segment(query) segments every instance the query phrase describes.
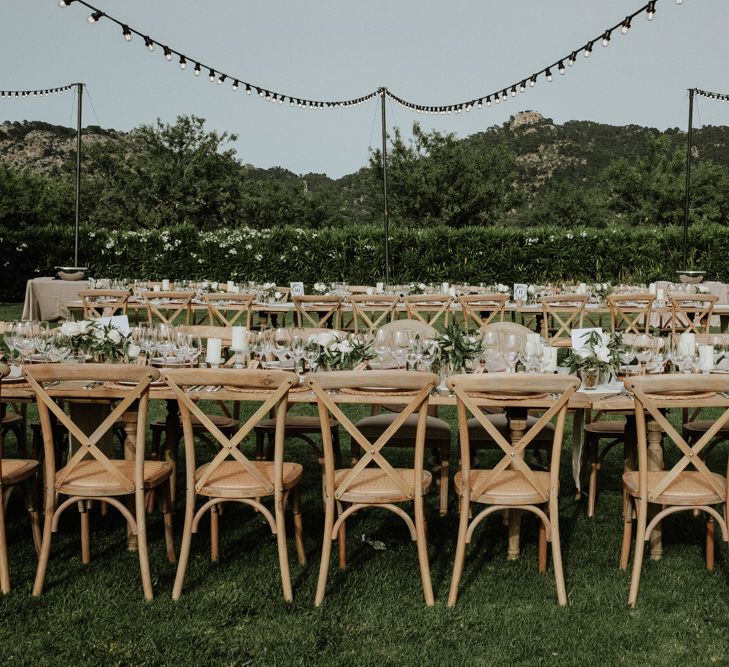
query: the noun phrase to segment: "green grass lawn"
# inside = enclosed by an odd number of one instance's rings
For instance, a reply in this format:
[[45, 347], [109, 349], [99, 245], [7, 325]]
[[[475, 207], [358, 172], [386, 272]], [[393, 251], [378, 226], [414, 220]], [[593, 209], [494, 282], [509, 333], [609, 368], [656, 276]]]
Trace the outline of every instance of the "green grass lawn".
[[[207, 519], [195, 538], [183, 596], [176, 604], [170, 599], [175, 567], [166, 561], [160, 514], [150, 515], [150, 556], [156, 598], [149, 604], [143, 599], [136, 554], [126, 551], [125, 529], [118, 513], [92, 514], [92, 564], [81, 565], [78, 514], [68, 510], [54, 539], [44, 595], [37, 600], [30, 595], [37, 561], [19, 493], [10, 502], [8, 536], [13, 591], [0, 600], [0, 645], [3, 664], [97, 665], [102, 664], [313, 664], [362, 665], [477, 664], [652, 665], [728, 663], [729, 659], [729, 558], [719, 542], [715, 572], [704, 569], [703, 523], [687, 514], [670, 516], [664, 524], [664, 559], [658, 562], [645, 561], [637, 610], [627, 609], [629, 575], [618, 570], [621, 529], [620, 453], [611, 456], [602, 470], [596, 518], [586, 518], [584, 501], [575, 501], [567, 449], [563, 457], [560, 520], [569, 606], [558, 608], [551, 566], [546, 576], [538, 574], [536, 520], [526, 519], [522, 539], [523, 555], [514, 563], [506, 560], [506, 529], [496, 515], [480, 526], [469, 549], [456, 608], [445, 607], [452, 569], [457, 518], [453, 493], [449, 516], [440, 519], [436, 493], [428, 497], [429, 551], [436, 605], [428, 609], [423, 602], [415, 548], [402, 521], [386, 511], [366, 511], [348, 522], [349, 565], [339, 572], [334, 555], [323, 607], [313, 608], [323, 528], [320, 473], [316, 457], [305, 445], [290, 441], [286, 456], [305, 465], [303, 506], [308, 564], [302, 567], [297, 562], [291, 538], [289, 550], [295, 599], [292, 605], [282, 601], [275, 541], [263, 519], [247, 508], [228, 505], [221, 519], [220, 562], [210, 563]], [[183, 529], [182, 475], [175, 522], [177, 545]], [[387, 549], [375, 550], [368, 541], [381, 540]], [[453, 408], [441, 412], [455, 426]], [[726, 449], [711, 455], [720, 461]], [[454, 436], [453, 461], [458, 460]]]

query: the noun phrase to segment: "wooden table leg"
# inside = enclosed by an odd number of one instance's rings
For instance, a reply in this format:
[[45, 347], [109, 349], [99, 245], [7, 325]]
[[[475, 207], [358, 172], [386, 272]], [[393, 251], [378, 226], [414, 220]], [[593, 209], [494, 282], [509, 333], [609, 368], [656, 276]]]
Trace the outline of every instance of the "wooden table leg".
[[[653, 420], [647, 421], [647, 440], [648, 448], [647, 457], [648, 471], [659, 471], [663, 470], [663, 433], [659, 424]], [[662, 556], [662, 529], [661, 524], [658, 524], [651, 534], [650, 543], [650, 555], [652, 560], [660, 560]]]
[[572, 470], [576, 488], [576, 499], [579, 500], [583, 494], [583, 490], [585, 487], [585, 473], [587, 469], [587, 454], [584, 444], [584, 437], [585, 409], [575, 409], [573, 413], [572, 446]]
[[[136, 435], [138, 418], [138, 414], [136, 410], [131, 410], [124, 413], [123, 418], [125, 436], [124, 447], [124, 459], [134, 461], [136, 450]], [[127, 524], [127, 546], [129, 551], [136, 551], [138, 546], [137, 541], [137, 536], [135, 536]], [[134, 501], [134, 496], [127, 496], [126, 502], [133, 516], [135, 516]]]
[[[522, 513], [521, 510], [513, 509], [509, 510], [508, 543], [508, 560], [517, 560], [520, 555], [520, 534]], [[522, 439], [526, 431], [527, 421], [527, 411], [522, 409], [517, 409], [509, 415], [509, 425], [511, 437], [511, 443], [513, 447]]]

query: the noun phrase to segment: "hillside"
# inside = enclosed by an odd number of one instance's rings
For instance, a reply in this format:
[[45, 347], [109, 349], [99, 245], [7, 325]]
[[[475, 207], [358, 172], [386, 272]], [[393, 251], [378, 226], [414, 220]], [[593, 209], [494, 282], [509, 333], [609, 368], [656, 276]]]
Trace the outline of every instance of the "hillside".
[[[414, 138], [405, 142], [395, 130], [390, 151], [391, 197], [390, 208], [395, 220], [404, 224], [446, 224], [454, 227], [475, 224], [544, 224], [587, 215], [586, 208], [605, 213], [604, 220], [634, 214], [639, 225], [653, 214], [645, 202], [626, 212], [617, 205], [636, 194], [648, 200], [664, 199], [668, 210], [660, 212], [659, 223], [675, 223], [680, 205], [686, 137], [683, 131], [572, 121], [559, 125], [533, 111], [524, 111], [503, 124], [461, 139], [413, 126]], [[224, 147], [229, 137], [205, 131], [203, 119], [181, 117], [176, 125], [137, 128], [129, 133], [91, 126], [84, 129], [84, 187], [101, 189], [102, 197], [90, 196], [85, 207], [90, 221], [141, 227], [188, 221], [199, 226], [231, 225], [270, 226], [295, 221], [304, 227], [374, 222], [382, 218], [379, 155], [376, 151], [363, 169], [338, 179], [315, 173], [297, 175], [283, 168], [260, 169], [244, 162], [246, 157]], [[0, 202], [0, 224], [7, 224], [11, 215], [39, 224], [61, 221], [69, 214], [67, 174], [75, 167], [75, 130], [34, 121], [0, 123], [0, 186], [5, 185], [5, 201]], [[717, 186], [729, 176], [729, 127], [706, 126], [695, 131], [696, 181]], [[25, 190], [55, 191], [57, 219], [37, 214], [25, 217], [32, 200]], [[200, 159], [196, 178], [211, 181], [196, 193], [172, 171], [176, 159]], [[725, 221], [728, 216], [722, 200], [711, 202], [711, 221]], [[136, 211], [119, 203], [130, 193], [141, 200]], [[146, 197], [158, 212], [150, 219], [141, 201]], [[180, 198], [198, 202], [185, 213], [180, 213]], [[661, 182], [662, 192], [648, 192], [653, 181]], [[643, 193], [625, 191], [642, 182]]]

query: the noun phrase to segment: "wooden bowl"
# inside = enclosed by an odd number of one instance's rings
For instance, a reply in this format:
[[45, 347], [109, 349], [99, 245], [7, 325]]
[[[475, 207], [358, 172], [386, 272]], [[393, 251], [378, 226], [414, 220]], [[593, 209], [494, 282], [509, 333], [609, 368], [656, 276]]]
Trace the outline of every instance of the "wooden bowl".
[[68, 281], [77, 281], [83, 279], [87, 270], [87, 267], [62, 267], [55, 267], [58, 272], [57, 274], [60, 279]]

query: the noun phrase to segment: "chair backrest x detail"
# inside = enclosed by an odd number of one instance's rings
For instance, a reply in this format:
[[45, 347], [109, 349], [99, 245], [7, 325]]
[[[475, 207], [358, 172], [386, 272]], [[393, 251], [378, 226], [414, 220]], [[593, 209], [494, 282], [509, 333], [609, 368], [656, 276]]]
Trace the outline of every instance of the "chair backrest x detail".
[[190, 324], [192, 303], [195, 293], [187, 291], [154, 291], [152, 292], [144, 292], [142, 296], [147, 307], [148, 321], [151, 325], [155, 317], [162, 323], [171, 325]]
[[297, 320], [297, 326], [302, 327], [322, 327], [328, 324], [338, 329], [340, 325], [339, 320], [342, 297], [336, 296], [328, 296], [324, 295], [320, 296], [311, 295], [309, 296], [293, 296]]
[[[198, 494], [203, 490], [211, 477], [224, 461], [231, 459], [237, 462], [243, 470], [247, 471], [268, 494], [273, 494], [275, 489], [268, 478], [247, 458], [239, 447], [261, 420], [267, 418], [270, 411], [274, 412], [277, 420], [274, 453], [275, 479], [280, 491], [283, 461], [283, 447], [286, 415], [289, 389], [298, 384], [298, 376], [291, 372], [270, 370], [245, 370], [233, 372], [216, 369], [172, 369], [163, 373], [162, 377], [176, 396], [182, 421], [188, 474], [188, 486], [192, 485], [195, 468], [195, 445], [192, 420], [193, 416], [220, 445], [220, 449], [198, 480], [194, 481], [194, 489]], [[254, 393], [259, 393], [256, 402], [261, 403], [249, 418], [232, 437], [228, 438], [199, 407], [188, 389], [198, 385], [207, 386], [229, 386], [234, 394], [237, 389], [236, 400], [251, 402]], [[266, 396], [262, 400], [260, 394]]]
[[207, 294], [203, 297], [207, 305], [208, 311], [208, 318], [210, 325], [219, 326], [230, 326], [237, 325], [246, 326], [250, 331], [252, 324], [252, 305], [255, 299], [255, 295], [251, 294], [229, 293], [218, 293], [214, 294]]
[[613, 332], [633, 333], [635, 334], [648, 333], [651, 322], [651, 310], [656, 297], [651, 293], [643, 294], [616, 294], [608, 295], [607, 300], [611, 316], [611, 327]]
[[398, 295], [375, 295], [358, 294], [350, 295], [349, 300], [352, 310], [354, 328], [355, 332], [377, 329], [385, 323], [394, 319], [397, 307], [400, 300]]
[[[409, 500], [422, 492], [423, 464], [427, 411], [430, 392], [439, 382], [438, 375], [412, 371], [341, 371], [335, 372], [309, 374], [305, 380], [315, 393], [321, 420], [325, 465], [325, 494], [340, 499], [362, 474], [369, 464], [375, 463]], [[363, 391], [347, 397], [355, 402], [365, 404], [383, 401], [380, 396], [375, 397], [371, 392], [398, 391], [398, 402], [404, 407], [383, 433], [373, 442], [363, 435], [350, 418], [346, 415], [330, 393], [336, 390]], [[382, 454], [381, 450], [413, 414], [417, 414], [414, 456], [414, 481], [404, 478]], [[334, 456], [331, 435], [331, 418], [336, 419], [363, 451], [363, 455], [359, 460], [335, 486], [334, 475]]]
[[448, 324], [450, 306], [454, 298], [444, 293], [443, 295], [410, 295], [404, 296], [402, 300], [405, 305], [407, 318], [419, 321], [429, 325], [434, 326], [440, 319], [444, 325]]
[[[626, 380], [625, 385], [634, 395], [638, 446], [639, 480], [641, 496], [652, 502], [667, 490], [689, 466], [698, 471], [703, 481], [709, 485], [725, 503], [727, 497], [726, 483], [711, 473], [701, 456], [702, 451], [729, 422], [729, 399], [721, 399], [729, 390], [729, 378], [723, 375], [692, 375], [678, 374], [634, 377]], [[648, 496], [647, 459], [647, 423], [649, 419], [657, 423], [661, 430], [676, 446], [682, 456], [662, 477], [658, 483], [651, 487]], [[697, 441], [690, 446], [662, 411], [668, 408], [701, 408], [711, 406], [722, 407], [723, 412]]]
[[509, 298], [507, 294], [473, 294], [461, 296], [458, 300], [463, 313], [464, 325], [467, 329], [473, 321], [478, 329], [498, 320], [503, 322], [505, 306]]
[[[50, 365], [43, 364], [25, 367], [24, 375], [36, 395], [39, 415], [43, 433], [46, 476], [55, 474], [52, 415], [79, 442], [79, 447], [60, 472], [55, 475], [55, 487], [59, 489], [81, 462], [89, 456], [93, 457], [126, 493], [133, 493], [143, 482], [143, 467], [145, 448], [145, 438], [150, 384], [159, 377], [159, 371], [151, 367], [125, 366], [116, 364]], [[135, 481], [128, 480], [97, 445], [102, 438], [128, 410], [135, 410], [138, 414], [135, 447]], [[117, 400], [110, 413], [90, 435], [85, 434], [81, 429], [48, 392], [44, 386], [48, 383], [58, 383], [59, 398], [63, 400], [78, 399], [108, 398], [110, 402]], [[110, 391], [103, 387], [90, 390], [90, 382], [113, 383], [114, 388]]]
[[576, 328], [581, 328], [583, 324], [583, 314], [585, 306], [589, 299], [588, 295], [573, 294], [575, 295], [561, 295], [545, 296], [540, 299], [543, 314], [542, 335], [552, 344], [558, 340], [571, 338], [571, 329]]
[[83, 290], [78, 293], [83, 305], [83, 315], [85, 319], [96, 319], [102, 317], [109, 317], [117, 315], [124, 315], [127, 311], [127, 302], [131, 292], [127, 290], [97, 289], [91, 290]]
[[682, 332], [699, 334], [710, 332], [710, 325], [714, 306], [718, 299], [717, 295], [703, 294], [696, 294], [692, 295], [674, 295], [670, 296], [671, 310], [671, 327], [672, 333]]
[[[489, 490], [497, 480], [498, 474], [510, 468], [518, 470], [539, 495], [547, 502], [550, 491], [555, 492], [558, 487], [559, 465], [565, 419], [569, 400], [581, 383], [575, 376], [560, 376], [549, 374], [502, 374], [490, 373], [484, 374], [452, 376], [446, 383], [456, 396], [464, 492], [474, 499]], [[502, 451], [504, 457], [486, 474], [481, 476], [476, 486], [471, 487], [470, 472], [471, 468], [468, 417], [469, 413], [475, 418]], [[557, 417], [551, 454], [550, 473], [550, 488], [546, 489], [538, 481], [535, 473], [524, 459], [525, 449], [551, 420]], [[512, 411], [517, 410], [517, 418], [525, 420], [528, 408], [537, 408], [545, 411], [538, 419], [519, 439], [513, 431], [509, 441], [487, 417], [483, 408], [502, 408], [506, 411], [510, 421], [514, 418]]]

